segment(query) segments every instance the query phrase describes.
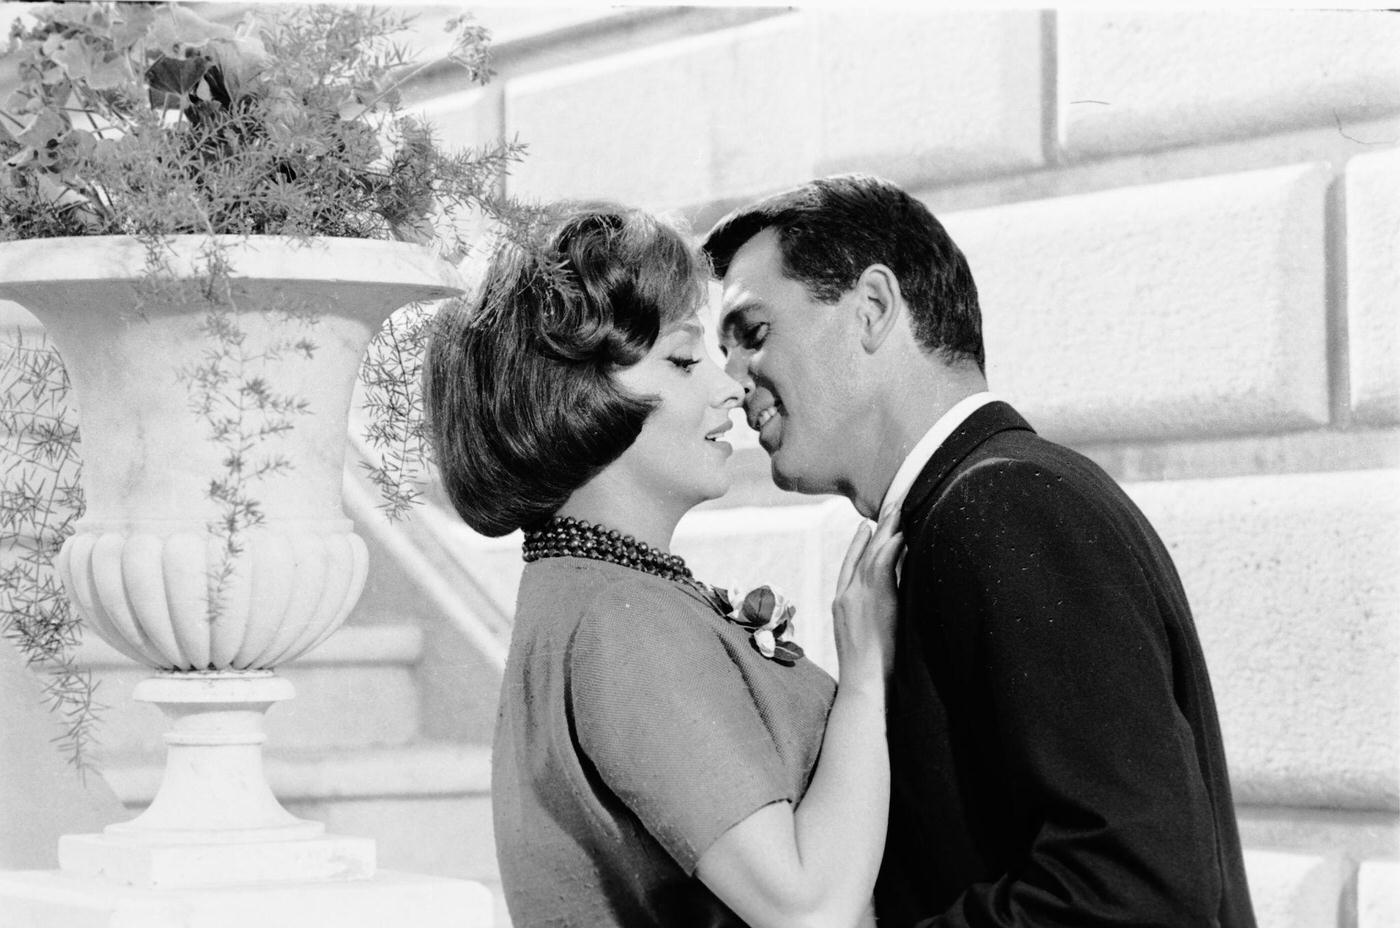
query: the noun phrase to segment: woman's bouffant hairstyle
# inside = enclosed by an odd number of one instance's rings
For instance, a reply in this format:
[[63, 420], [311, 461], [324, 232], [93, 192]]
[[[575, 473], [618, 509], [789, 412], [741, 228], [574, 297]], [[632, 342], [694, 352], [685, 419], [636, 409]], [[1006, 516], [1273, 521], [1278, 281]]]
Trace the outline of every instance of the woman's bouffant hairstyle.
[[556, 512], [576, 490], [623, 453], [635, 440], [656, 399], [626, 394], [612, 374], [643, 359], [665, 327], [691, 316], [705, 299], [709, 269], [703, 257], [676, 228], [642, 211], [604, 203], [562, 207], [530, 244], [503, 242], [496, 250], [474, 300], [449, 303], [436, 317], [424, 361], [424, 394], [428, 432], [443, 485], [456, 511], [474, 530], [492, 537], [541, 524]]

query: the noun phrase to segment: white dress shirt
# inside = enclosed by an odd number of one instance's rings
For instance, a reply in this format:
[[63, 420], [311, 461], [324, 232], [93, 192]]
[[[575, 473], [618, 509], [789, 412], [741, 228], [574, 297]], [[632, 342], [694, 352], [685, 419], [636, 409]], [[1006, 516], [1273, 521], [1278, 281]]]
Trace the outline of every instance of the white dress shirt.
[[982, 391], [965, 397], [945, 412], [913, 447], [897, 471], [883, 498], [879, 511], [878, 521], [882, 522], [893, 513], [896, 517], [916, 479], [938, 449], [976, 410], [1000, 398], [988, 391]]

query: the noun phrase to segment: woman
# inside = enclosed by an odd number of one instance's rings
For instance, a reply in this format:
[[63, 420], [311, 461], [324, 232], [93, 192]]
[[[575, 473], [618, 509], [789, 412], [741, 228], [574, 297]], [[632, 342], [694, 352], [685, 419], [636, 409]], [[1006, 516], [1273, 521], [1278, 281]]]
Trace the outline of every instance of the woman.
[[894, 615], [893, 564], [900, 538], [888, 527], [858, 532], [841, 571], [834, 607], [841, 685], [794, 652], [726, 617], [732, 604], [695, 578], [669, 548], [675, 525], [690, 508], [727, 491], [729, 446], [721, 440], [743, 390], [708, 357], [697, 312], [706, 297], [707, 269], [680, 233], [643, 212], [615, 207], [577, 208], [556, 220], [542, 245], [498, 249], [475, 303], [445, 310], [428, 349], [425, 382], [430, 427], [444, 484], [463, 520], [488, 536], [525, 529], [525, 560], [493, 754], [493, 811], [502, 878], [512, 918], [517, 926], [849, 925], [872, 922], [868, 906], [882, 850], [889, 794], [883, 706]]

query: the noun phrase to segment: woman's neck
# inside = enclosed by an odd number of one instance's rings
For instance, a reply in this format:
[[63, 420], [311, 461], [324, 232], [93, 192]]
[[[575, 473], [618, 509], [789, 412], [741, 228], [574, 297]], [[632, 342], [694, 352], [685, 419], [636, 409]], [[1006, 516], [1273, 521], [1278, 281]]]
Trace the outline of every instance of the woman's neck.
[[635, 496], [624, 500], [619, 494], [589, 483], [574, 493], [557, 514], [587, 522], [631, 536], [638, 541], [669, 553], [675, 529], [685, 510], [677, 512], [671, 507], [660, 505]]

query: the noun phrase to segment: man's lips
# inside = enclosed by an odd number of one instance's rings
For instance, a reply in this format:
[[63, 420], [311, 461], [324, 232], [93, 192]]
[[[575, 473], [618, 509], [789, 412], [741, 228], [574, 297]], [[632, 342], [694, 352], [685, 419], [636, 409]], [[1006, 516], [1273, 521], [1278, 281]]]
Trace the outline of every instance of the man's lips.
[[765, 424], [778, 414], [777, 406], [771, 406], [762, 410], [755, 415], [752, 420], [752, 426], [755, 431], [761, 431]]

